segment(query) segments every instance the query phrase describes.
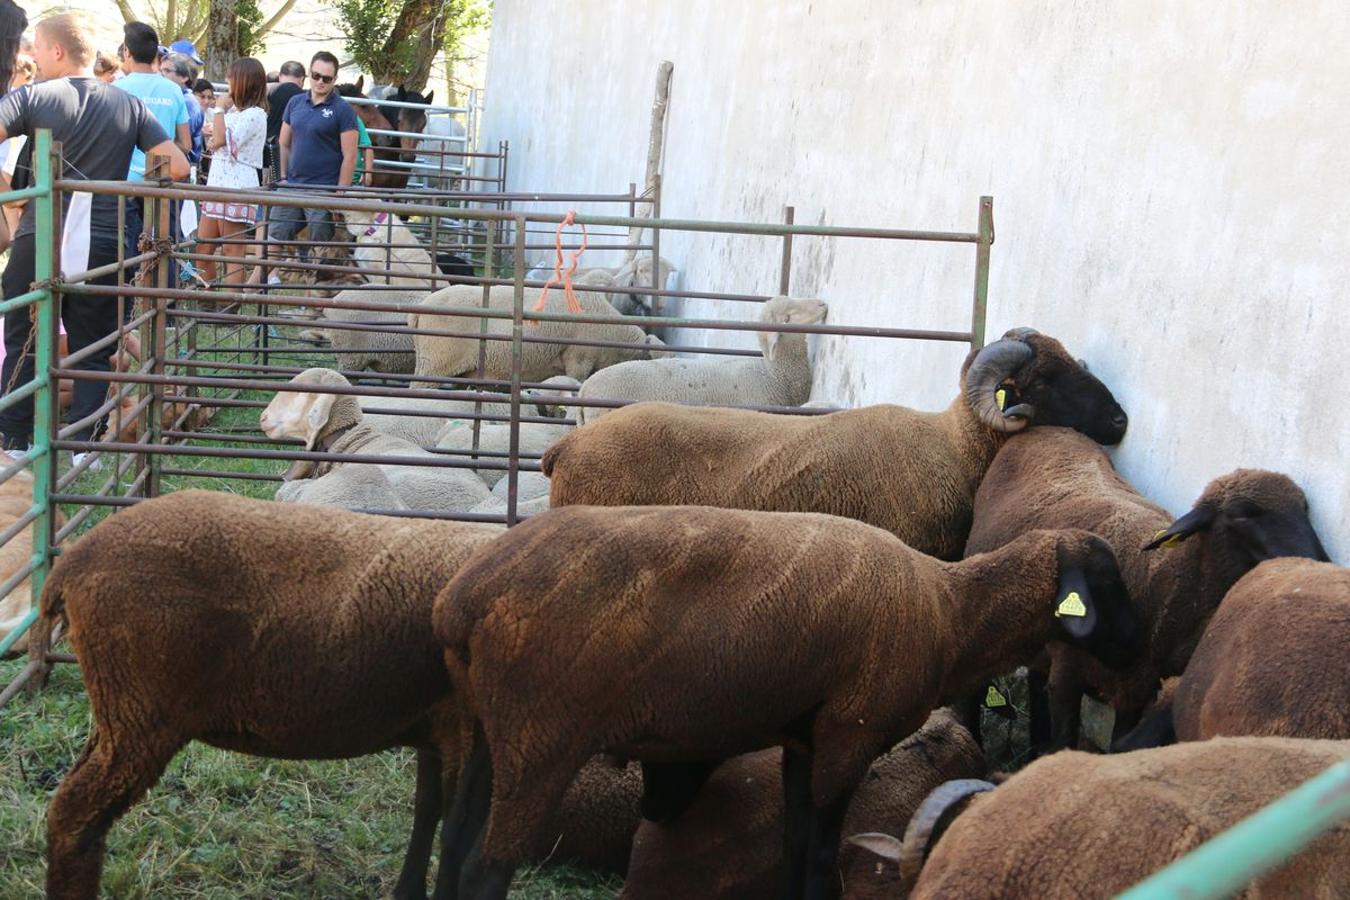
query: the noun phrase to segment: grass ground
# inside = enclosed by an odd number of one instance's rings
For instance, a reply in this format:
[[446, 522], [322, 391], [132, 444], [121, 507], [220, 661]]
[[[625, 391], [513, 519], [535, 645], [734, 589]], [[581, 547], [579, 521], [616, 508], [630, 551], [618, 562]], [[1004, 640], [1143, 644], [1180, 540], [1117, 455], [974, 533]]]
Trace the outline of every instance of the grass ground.
[[[411, 752], [393, 752], [346, 761], [301, 762], [253, 758], [194, 743], [178, 755], [156, 787], [111, 829], [102, 885], [106, 895], [123, 900], [146, 898], [362, 898], [387, 896], [397, 877], [410, 828], [414, 766]], [[83, 746], [91, 717], [76, 666], [61, 664], [46, 688], [31, 698], [22, 694], [0, 711], [0, 899], [41, 898], [45, 873], [45, 809], [54, 789]], [[532, 900], [614, 898], [620, 885], [617, 879], [559, 867], [524, 870], [516, 878], [511, 897]], [[269, 498], [276, 485], [272, 482], [166, 476], [165, 488], [204, 487]], [[277, 473], [287, 467], [285, 462], [206, 459], [183, 456], [165, 462], [170, 466]], [[209, 428], [256, 427], [257, 410], [224, 410]], [[25, 659], [0, 662], [0, 686], [9, 683], [23, 667]], [[83, 476], [74, 490], [91, 491], [107, 477], [107, 472]]]

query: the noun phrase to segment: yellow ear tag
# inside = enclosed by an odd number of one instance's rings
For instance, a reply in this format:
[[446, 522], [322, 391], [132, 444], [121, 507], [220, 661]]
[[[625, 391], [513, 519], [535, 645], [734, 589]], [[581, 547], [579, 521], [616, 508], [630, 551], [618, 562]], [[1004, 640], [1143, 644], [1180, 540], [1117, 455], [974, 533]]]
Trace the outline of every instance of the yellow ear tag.
[[992, 684], [988, 686], [984, 701], [984, 705], [988, 708], [992, 709], [1007, 706], [1007, 698]]
[[[1159, 545], [1159, 549], [1169, 549], [1175, 546], [1181, 542], [1181, 535], [1174, 535]], [[1166, 530], [1164, 529], [1159, 531], [1153, 536], [1155, 541], [1163, 536]]]
[[1057, 608], [1055, 614], [1056, 617], [1068, 616], [1079, 617], [1086, 616], [1087, 610], [1080, 597], [1077, 592], [1070, 592], [1060, 603]]
[[995, 391], [995, 397], [998, 408], [1001, 412], [1005, 409], [1006, 401], [1006, 390], [1001, 388]]

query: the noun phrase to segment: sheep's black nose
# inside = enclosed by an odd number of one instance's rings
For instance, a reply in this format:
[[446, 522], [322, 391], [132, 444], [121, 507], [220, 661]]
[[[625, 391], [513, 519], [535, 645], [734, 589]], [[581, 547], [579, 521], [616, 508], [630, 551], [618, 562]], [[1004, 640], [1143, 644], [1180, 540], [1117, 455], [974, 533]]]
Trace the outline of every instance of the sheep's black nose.
[[1123, 431], [1127, 427], [1128, 421], [1127, 415], [1123, 411], [1113, 416], [1111, 421], [1113, 426]]

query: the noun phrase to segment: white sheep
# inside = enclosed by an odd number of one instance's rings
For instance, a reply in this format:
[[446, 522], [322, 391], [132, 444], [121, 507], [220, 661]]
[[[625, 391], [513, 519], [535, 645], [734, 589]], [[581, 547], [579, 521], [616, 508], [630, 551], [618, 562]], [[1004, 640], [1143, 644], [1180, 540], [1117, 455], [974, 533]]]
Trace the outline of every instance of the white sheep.
[[[570, 430], [572, 426], [537, 423], [519, 423], [518, 453], [539, 457], [560, 437]], [[436, 437], [435, 446], [440, 451], [455, 451], [454, 456], [471, 456], [473, 433], [472, 421], [452, 421], [446, 425]], [[482, 422], [479, 429], [479, 450], [495, 454], [506, 454], [510, 447], [510, 424], [503, 422]], [[493, 487], [506, 473], [504, 468], [489, 467], [477, 471], [488, 487]], [[487, 456], [487, 460], [504, 461], [505, 456]]]
[[[646, 359], [661, 342], [633, 324], [597, 324], [571, 319], [526, 324], [525, 337], [577, 339], [615, 343], [621, 346], [584, 346], [554, 343], [524, 343], [521, 379], [536, 383], [557, 375], [566, 375], [580, 381], [601, 368], [632, 359]], [[484, 378], [504, 380], [511, 377], [512, 346], [510, 341], [418, 334], [414, 336], [416, 374], [452, 377], [473, 375], [479, 366], [480, 344], [485, 344]], [[409, 314], [408, 321], [412, 328], [477, 334], [484, 320], [487, 334], [510, 337], [513, 321], [508, 318], [481, 318], [471, 315], [442, 315], [424, 312]], [[433, 293], [422, 303], [425, 308], [472, 310], [481, 308], [482, 288], [458, 284]], [[585, 315], [616, 316], [620, 314], [597, 293], [579, 291], [575, 295]], [[489, 310], [510, 311], [514, 305], [514, 287], [499, 284], [490, 289]], [[551, 289], [544, 310], [549, 313], [564, 313], [568, 310], [561, 288]], [[541, 289], [525, 289], [525, 310], [532, 310], [541, 295]]]
[[[306, 450], [338, 453], [383, 456], [441, 458], [410, 442], [379, 431], [366, 424], [354, 396], [300, 391], [278, 393], [261, 415], [260, 423], [264, 432], [271, 438], [301, 438]], [[395, 492], [411, 510], [447, 512], [469, 510], [491, 496], [485, 481], [467, 469], [389, 464], [379, 466]], [[350, 476], [351, 463], [297, 461], [286, 475], [286, 480], [309, 479], [327, 482], [298, 491], [294, 489], [278, 493], [278, 499], [295, 499], [292, 493], [340, 500], [334, 504], [359, 509], [352, 497], [365, 496], [371, 491], [370, 481], [357, 470]], [[311, 384], [338, 387], [349, 386], [347, 379], [330, 369], [309, 369], [290, 380], [294, 384]]]
[[[579, 399], [629, 401], [658, 400], [690, 405], [763, 406], [798, 406], [808, 401], [813, 381], [805, 333], [758, 332], [763, 358], [668, 358], [623, 362], [590, 375], [580, 390]], [[810, 325], [823, 321], [828, 309], [823, 301], [778, 296], [765, 303], [759, 320], [766, 324]], [[580, 406], [580, 425], [609, 413], [611, 408]]]
[[[407, 313], [388, 310], [361, 310], [341, 308], [323, 308], [315, 324], [300, 333], [301, 338], [316, 338], [327, 342], [335, 352], [338, 369], [350, 371], [367, 370], [386, 373], [412, 373], [414, 366], [414, 349], [413, 336], [406, 333], [324, 327], [328, 323], [406, 326]], [[332, 299], [345, 302], [359, 302], [383, 305], [416, 305], [426, 297], [425, 291], [391, 289], [387, 290], [342, 290]]]

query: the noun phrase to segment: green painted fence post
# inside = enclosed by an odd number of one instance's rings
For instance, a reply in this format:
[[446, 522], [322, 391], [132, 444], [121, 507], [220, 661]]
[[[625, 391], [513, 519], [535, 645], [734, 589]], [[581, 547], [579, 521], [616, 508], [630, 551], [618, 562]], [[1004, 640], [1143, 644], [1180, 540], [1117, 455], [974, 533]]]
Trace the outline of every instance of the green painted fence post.
[[[43, 589], [50, 570], [54, 520], [51, 497], [54, 492], [57, 467], [57, 455], [52, 443], [57, 424], [56, 407], [59, 393], [49, 374], [56, 360], [57, 296], [51, 286], [55, 271], [58, 217], [53, 182], [53, 155], [59, 156], [59, 150], [54, 152], [50, 130], [43, 129], [36, 132], [32, 157], [34, 168], [34, 184], [44, 192], [35, 198], [35, 255], [34, 280], [45, 295], [35, 303], [35, 377], [39, 384], [34, 400], [33, 438], [35, 456], [33, 462], [33, 503], [39, 512], [32, 525], [33, 559], [38, 563], [30, 577], [31, 594], [40, 617]], [[39, 689], [46, 681], [50, 668], [47, 658], [51, 636], [40, 620], [29, 632], [30, 664], [37, 668], [27, 684], [30, 692]]]

